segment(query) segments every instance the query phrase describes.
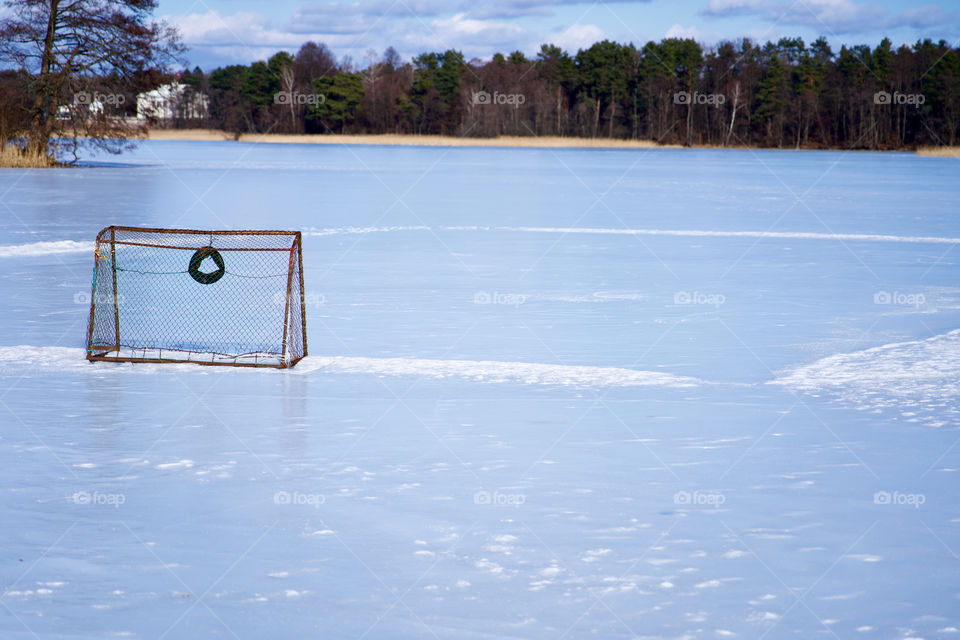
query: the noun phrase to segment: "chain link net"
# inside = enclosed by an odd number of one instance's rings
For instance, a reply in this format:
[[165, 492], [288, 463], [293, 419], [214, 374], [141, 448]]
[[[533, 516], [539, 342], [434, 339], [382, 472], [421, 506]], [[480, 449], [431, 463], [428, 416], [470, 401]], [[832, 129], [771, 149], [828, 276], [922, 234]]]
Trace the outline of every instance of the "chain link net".
[[[88, 359], [132, 361], [183, 361], [244, 366], [290, 367], [306, 354], [300, 237], [299, 232], [273, 231], [251, 231], [233, 232], [149, 229], [107, 227], [97, 238], [91, 313], [88, 331]], [[191, 257], [208, 246], [222, 257], [223, 273], [218, 279], [211, 275], [220, 270], [212, 257], [205, 257], [191, 275]]]

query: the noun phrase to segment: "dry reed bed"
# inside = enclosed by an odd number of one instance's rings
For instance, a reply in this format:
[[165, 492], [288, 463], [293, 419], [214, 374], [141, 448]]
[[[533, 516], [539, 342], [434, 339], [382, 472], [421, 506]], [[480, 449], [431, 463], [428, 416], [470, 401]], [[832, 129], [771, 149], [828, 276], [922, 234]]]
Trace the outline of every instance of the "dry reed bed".
[[57, 165], [48, 155], [24, 151], [15, 145], [8, 144], [0, 146], [0, 168], [45, 168]]

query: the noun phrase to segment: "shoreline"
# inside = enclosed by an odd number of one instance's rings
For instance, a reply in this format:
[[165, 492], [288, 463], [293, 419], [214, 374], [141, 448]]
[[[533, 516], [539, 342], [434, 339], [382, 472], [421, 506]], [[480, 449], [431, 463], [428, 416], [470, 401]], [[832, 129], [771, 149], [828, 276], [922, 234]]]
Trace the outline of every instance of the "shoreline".
[[[693, 145], [689, 147], [672, 144], [660, 144], [647, 140], [635, 140], [546, 136], [503, 136], [496, 138], [467, 138], [452, 136], [406, 134], [242, 134], [238, 135], [215, 129], [152, 129], [142, 136], [132, 137], [130, 141], [143, 140], [170, 141], [232, 141], [273, 144], [362, 145], [374, 145], [408, 147], [470, 147], [493, 148], [566, 149], [650, 150], [658, 149], [721, 150], [850, 151], [892, 153], [909, 153], [923, 157], [960, 158], [960, 146], [919, 147], [912, 149], [871, 150], [865, 149], [848, 150], [840, 149], [750, 147], [746, 146]], [[8, 145], [0, 146], [0, 168], [43, 168], [68, 166], [38, 158], [27, 158], [12, 152]]]
[[374, 145], [396, 146], [459, 147], [514, 147], [549, 148], [665, 149], [682, 149], [683, 145], [661, 145], [651, 141], [598, 138], [585, 138], [550, 136], [537, 137], [503, 136], [496, 138], [466, 138], [454, 136], [403, 134], [243, 134], [236, 136], [228, 132], [208, 129], [154, 129], [147, 132], [146, 139], [151, 140], [220, 141], [232, 141], [283, 144]]
[[[693, 145], [689, 147], [673, 144], [661, 144], [646, 140], [636, 140], [547, 136], [502, 136], [495, 138], [466, 138], [454, 136], [403, 134], [251, 134], [245, 133], [238, 136], [228, 132], [210, 129], [153, 129], [148, 132], [144, 139], [167, 141], [232, 141], [279, 144], [365, 145], [441, 147], [540, 148], [653, 149], [739, 149], [778, 150], [773, 148], [761, 147], [706, 145]], [[857, 149], [853, 151], [913, 153], [920, 156], [939, 157], [960, 157], [960, 147], [921, 147], [914, 149], [879, 150]], [[843, 149], [795, 148], [785, 148], [779, 150], [798, 151], [851, 151]]]

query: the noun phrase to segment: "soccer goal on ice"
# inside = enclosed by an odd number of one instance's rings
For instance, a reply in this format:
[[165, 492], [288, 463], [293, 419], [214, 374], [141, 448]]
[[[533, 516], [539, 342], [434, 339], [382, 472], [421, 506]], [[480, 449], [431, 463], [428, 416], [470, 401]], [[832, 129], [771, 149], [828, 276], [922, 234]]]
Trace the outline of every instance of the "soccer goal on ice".
[[301, 233], [292, 231], [210, 231], [110, 226], [97, 235], [90, 312], [87, 334], [87, 359], [93, 361], [140, 362], [188, 362], [211, 365], [250, 366], [285, 368], [293, 366], [307, 354]]

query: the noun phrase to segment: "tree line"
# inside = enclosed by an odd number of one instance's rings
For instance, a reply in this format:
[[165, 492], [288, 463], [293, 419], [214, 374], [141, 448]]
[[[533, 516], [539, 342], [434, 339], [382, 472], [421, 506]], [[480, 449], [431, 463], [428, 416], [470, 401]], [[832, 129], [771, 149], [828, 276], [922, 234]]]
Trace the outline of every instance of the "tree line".
[[[223, 67], [204, 74], [199, 68], [181, 73], [181, 81], [209, 97], [209, 116], [204, 125], [235, 132], [413, 134], [436, 134], [468, 137], [517, 136], [562, 136], [634, 139], [674, 144], [820, 148], [898, 149], [926, 145], [955, 145], [960, 129], [960, 51], [943, 41], [924, 40], [894, 49], [887, 38], [877, 46], [843, 46], [835, 53], [823, 37], [808, 45], [800, 38], [785, 38], [759, 46], [748, 39], [704, 50], [695, 40], [669, 38], [640, 47], [605, 40], [571, 54], [554, 45], [544, 45], [532, 60], [520, 52], [494, 55], [490, 61], [466, 60], [459, 51], [429, 52], [404, 62], [393, 48], [364, 65], [340, 62], [325, 45], [308, 42], [295, 54], [280, 51], [266, 61]], [[197, 126], [182, 118], [174, 126]]]
[[[392, 47], [361, 64], [337, 58], [326, 45], [307, 41], [295, 54], [283, 51], [248, 65], [231, 65], [205, 72], [198, 68], [170, 74], [185, 53], [175, 29], [149, 18], [157, 0], [11, 0], [11, 12], [0, 24], [0, 142], [19, 140], [39, 154], [67, 139], [75, 148], [85, 140], [113, 152], [124, 148], [124, 139], [138, 135], [146, 126], [203, 127], [241, 133], [301, 133], [434, 134], [465, 137], [558, 136], [647, 140], [665, 144], [807, 148], [899, 149], [927, 145], [956, 145], [960, 126], [960, 49], [928, 39], [895, 48], [887, 38], [874, 47], [842, 45], [837, 53], [823, 37], [808, 45], [799, 37], [761, 44], [745, 39], [705, 49], [692, 39], [669, 38], [640, 47], [603, 40], [573, 54], [546, 43], [532, 59], [519, 51], [485, 60], [466, 60], [460, 51], [427, 52], [405, 61]], [[182, 88], [172, 119], [145, 121], [136, 118], [137, 94], [176, 80]], [[196, 119], [197, 98], [203, 96], [207, 116]]]

